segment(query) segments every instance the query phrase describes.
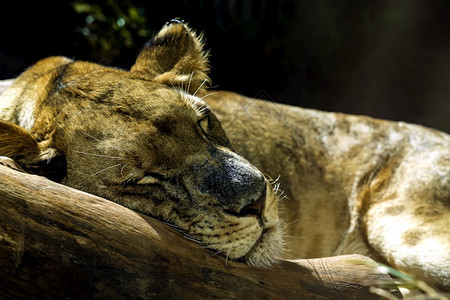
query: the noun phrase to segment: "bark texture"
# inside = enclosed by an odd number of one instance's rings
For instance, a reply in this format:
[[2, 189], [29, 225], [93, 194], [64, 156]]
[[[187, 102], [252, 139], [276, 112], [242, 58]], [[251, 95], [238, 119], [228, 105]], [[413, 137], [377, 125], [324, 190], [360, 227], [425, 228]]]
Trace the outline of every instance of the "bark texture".
[[142, 215], [109, 201], [50, 181], [42, 177], [26, 174], [14, 169], [14, 162], [6, 158], [0, 158], [0, 299], [45, 299], [120, 299], [179, 298], [189, 299], [208, 298], [251, 299], [370, 299], [378, 297], [369, 292], [369, 287], [393, 282], [389, 276], [380, 273], [375, 263], [366, 257], [355, 255], [292, 261], [283, 261], [272, 269], [252, 269], [243, 263], [226, 261], [223, 257], [186, 238], [171, 227], [155, 219]]

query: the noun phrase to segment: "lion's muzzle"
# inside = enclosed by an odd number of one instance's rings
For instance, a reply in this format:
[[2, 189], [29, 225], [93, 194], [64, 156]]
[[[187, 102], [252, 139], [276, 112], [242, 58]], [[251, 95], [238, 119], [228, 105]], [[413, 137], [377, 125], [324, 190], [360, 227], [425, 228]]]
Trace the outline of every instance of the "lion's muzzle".
[[266, 203], [266, 182], [264, 176], [246, 160], [238, 155], [226, 149], [216, 148], [211, 148], [209, 151], [211, 156], [207, 161], [194, 167], [198, 186], [201, 193], [217, 200], [218, 204], [223, 208], [224, 212], [238, 216], [254, 215], [261, 216]]

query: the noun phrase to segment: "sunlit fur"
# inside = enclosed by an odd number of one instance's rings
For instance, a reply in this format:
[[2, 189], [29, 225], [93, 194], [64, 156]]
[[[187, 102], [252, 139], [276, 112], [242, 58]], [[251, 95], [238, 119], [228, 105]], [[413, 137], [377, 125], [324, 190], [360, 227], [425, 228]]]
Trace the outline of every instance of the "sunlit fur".
[[[316, 111], [261, 101], [226, 92], [209, 92], [207, 53], [202, 50], [202, 42], [190, 28], [176, 21], [164, 27], [144, 49], [130, 72], [57, 57], [40, 61], [24, 73], [0, 98], [0, 118], [9, 122], [0, 121], [0, 154], [12, 157], [27, 171], [47, 176], [63, 183], [107, 198], [139, 211], [159, 218], [183, 232], [185, 236], [225, 257], [225, 261], [244, 260], [253, 265], [263, 267], [271, 266], [286, 248], [286, 257], [295, 259], [355, 253], [366, 255], [397, 268], [442, 289], [450, 290], [450, 135], [416, 125], [378, 120], [366, 117]], [[242, 208], [258, 199], [265, 198], [265, 205], [260, 216]], [[268, 175], [266, 180], [254, 166]], [[236, 153], [245, 156], [252, 165]], [[279, 221], [278, 214], [282, 216], [284, 224]]]
[[324, 112], [272, 103], [246, 97], [230, 92], [220, 92], [206, 98], [211, 108], [216, 114], [228, 136], [234, 149], [275, 180], [272, 184], [275, 190], [284, 190], [284, 195], [279, 192], [280, 214], [285, 223], [286, 257], [297, 259], [356, 253], [366, 255], [425, 281], [436, 287], [450, 291], [450, 136], [446, 133], [417, 125], [375, 119], [367, 117]]
[[[48, 176], [69, 186], [104, 197], [137, 211], [159, 218], [180, 230], [188, 237], [213, 250], [210, 254], [220, 253], [228, 260], [243, 259], [254, 266], [268, 267], [282, 255], [283, 243], [277, 205], [278, 201], [269, 183], [260, 172], [246, 160], [232, 151], [227, 138], [214, 114], [198, 95], [207, 96], [206, 88], [209, 83], [207, 54], [202, 48], [202, 40], [186, 25], [175, 21], [166, 25], [144, 49], [130, 71], [101, 66], [93, 63], [73, 61], [63, 57], [54, 57], [41, 60], [22, 74], [0, 98], [0, 150], [0, 154], [13, 158], [28, 171]], [[245, 209], [258, 201], [265, 202], [261, 214]]]

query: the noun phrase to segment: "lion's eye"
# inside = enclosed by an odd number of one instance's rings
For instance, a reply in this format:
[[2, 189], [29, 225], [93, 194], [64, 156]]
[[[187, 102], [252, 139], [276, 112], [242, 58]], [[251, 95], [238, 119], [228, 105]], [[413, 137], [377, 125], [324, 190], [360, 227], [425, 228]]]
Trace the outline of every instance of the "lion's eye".
[[208, 132], [209, 123], [209, 119], [210, 118], [206, 117], [202, 119], [198, 122], [198, 124], [200, 128], [206, 136]]
[[139, 185], [147, 185], [160, 183], [165, 180], [165, 177], [163, 175], [156, 173], [146, 173], [145, 176], [136, 181], [135, 183]]
[[159, 182], [159, 180], [152, 176], [146, 176], [142, 178], [135, 183], [142, 185], [151, 184], [155, 184]]

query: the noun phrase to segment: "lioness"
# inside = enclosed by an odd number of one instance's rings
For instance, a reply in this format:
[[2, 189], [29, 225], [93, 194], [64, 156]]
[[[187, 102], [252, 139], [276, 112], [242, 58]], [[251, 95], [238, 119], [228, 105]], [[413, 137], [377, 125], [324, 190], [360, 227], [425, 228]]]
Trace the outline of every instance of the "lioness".
[[[354, 253], [363, 254], [385, 262], [444, 289], [450, 289], [450, 137], [444, 133], [414, 125], [377, 120], [369, 118], [308, 110], [260, 101], [225, 92], [208, 95], [208, 60], [201, 39], [185, 24], [173, 19], [142, 50], [130, 72], [60, 57], [42, 60], [27, 70], [1, 95], [0, 106], [0, 148], [0, 155], [11, 157], [26, 171], [46, 176], [62, 183], [112, 200], [133, 209], [156, 217], [171, 224], [192, 238], [231, 259], [242, 259], [256, 266], [270, 266], [283, 254], [283, 228], [287, 245], [286, 257], [302, 258]], [[277, 194], [281, 194], [283, 188], [286, 195], [279, 204]], [[277, 217], [279, 208], [283, 222]], [[250, 160], [255, 167], [240, 155]]]

